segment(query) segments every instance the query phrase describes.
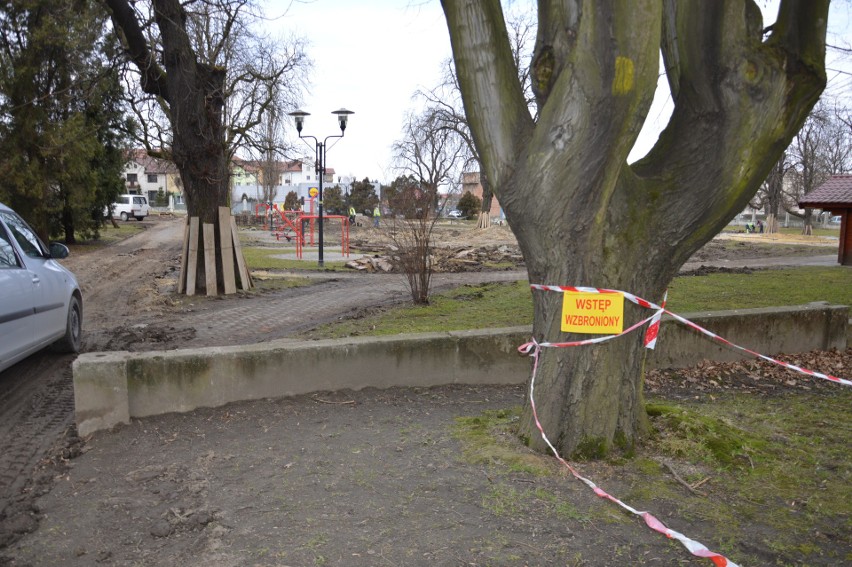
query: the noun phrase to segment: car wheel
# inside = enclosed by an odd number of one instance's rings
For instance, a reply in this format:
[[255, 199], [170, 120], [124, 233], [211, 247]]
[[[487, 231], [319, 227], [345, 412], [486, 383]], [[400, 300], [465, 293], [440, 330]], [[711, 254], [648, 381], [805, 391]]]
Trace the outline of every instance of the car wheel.
[[126, 212], [122, 212], [120, 215], [120, 217], [122, 221], [127, 221], [128, 219], [129, 218], [127, 213]]
[[81, 302], [76, 296], [72, 296], [69, 305], [66, 326], [66, 331], [64, 336], [53, 344], [53, 349], [59, 352], [72, 353], [78, 353], [81, 347], [82, 325], [82, 313]]

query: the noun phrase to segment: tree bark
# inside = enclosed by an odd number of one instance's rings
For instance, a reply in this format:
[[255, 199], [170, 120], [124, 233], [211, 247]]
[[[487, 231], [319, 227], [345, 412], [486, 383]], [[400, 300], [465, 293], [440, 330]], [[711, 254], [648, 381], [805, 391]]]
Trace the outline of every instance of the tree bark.
[[[762, 42], [760, 12], [751, 0], [702, 3], [643, 1], [540, 1], [538, 36], [532, 64], [533, 86], [539, 108], [538, 122], [532, 120], [514, 67], [499, 0], [443, 0], [465, 109], [484, 167], [524, 255], [531, 283], [583, 286], [623, 290], [658, 303], [677, 269], [748, 203], [824, 88], [824, 41], [828, 2], [782, 1], [780, 18], [769, 41]], [[627, 450], [648, 430], [642, 395], [642, 339], [634, 334], [597, 346], [544, 350], [537, 370], [536, 397], [542, 426], [563, 455], [603, 456], [616, 446]], [[648, 156], [631, 166], [625, 163], [648, 113], [656, 86], [660, 37], [675, 106], [671, 121]], [[533, 334], [537, 341], [558, 342], [580, 338], [561, 333], [561, 297], [553, 292], [533, 292], [534, 317]], [[521, 432], [536, 449], [546, 450], [528, 409], [521, 423]], [[628, 305], [624, 316], [626, 325], [650, 314]]]
[[766, 198], [766, 211], [767, 213], [766, 232], [772, 234], [779, 232], [778, 219], [778, 215], [782, 207], [784, 178], [787, 170], [786, 152], [782, 152], [781, 157], [773, 167], [767, 179]]
[[813, 209], [807, 207], [803, 216], [803, 224], [802, 235], [809, 236], [813, 235]]
[[[178, 169], [186, 196], [188, 217], [198, 217], [201, 226], [211, 223], [215, 228], [215, 265], [207, 266], [204, 255], [199, 255], [195, 289], [186, 293], [205, 292], [209, 295], [218, 293], [225, 288], [222, 279], [222, 238], [231, 238], [230, 227], [219, 226], [219, 206], [229, 206], [229, 168], [231, 156], [227, 150], [223, 117], [225, 69], [199, 63], [187, 32], [186, 14], [179, 0], [153, 0], [154, 19], [162, 39], [162, 69], [154, 60], [135, 14], [127, 0], [106, 0], [116, 25], [122, 31], [129, 56], [142, 74], [141, 84], [145, 92], [159, 96], [168, 104], [168, 114], [172, 130], [171, 159]], [[214, 268], [218, 279], [216, 291], [207, 289], [205, 273]], [[184, 250], [204, 250], [202, 231], [198, 231], [199, 239], [195, 246], [185, 243]]]
[[484, 172], [480, 171], [480, 183], [482, 187], [482, 204], [476, 228], [483, 229], [489, 228], [491, 224], [490, 212], [494, 195], [487, 177]]

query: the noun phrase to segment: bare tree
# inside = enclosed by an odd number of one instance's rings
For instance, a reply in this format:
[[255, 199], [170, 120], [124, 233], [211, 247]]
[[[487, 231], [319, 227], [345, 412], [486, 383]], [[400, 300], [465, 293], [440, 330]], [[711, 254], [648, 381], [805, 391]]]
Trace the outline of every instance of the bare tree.
[[395, 248], [391, 260], [395, 267], [406, 276], [413, 303], [421, 305], [428, 304], [432, 273], [431, 254], [432, 250], [431, 238], [435, 222], [439, 215], [434, 203], [438, 197], [436, 188], [425, 186], [413, 176], [400, 176], [386, 189], [388, 215], [385, 216], [385, 231]]
[[444, 127], [434, 111], [428, 109], [419, 116], [409, 115], [402, 139], [394, 143], [393, 149], [398, 168], [408, 182], [398, 190], [396, 203], [389, 203], [398, 214], [390, 214], [390, 222], [385, 221], [386, 229], [397, 247], [399, 266], [408, 278], [413, 301], [419, 304], [428, 303], [429, 287], [432, 269], [429, 259], [431, 252], [431, 235], [441, 208], [439, 186], [450, 186], [454, 179], [458, 178], [460, 166], [464, 161], [465, 146], [452, 131]]
[[[463, 171], [479, 171], [479, 181], [482, 187], [482, 199], [481, 208], [477, 224], [478, 228], [488, 228], [491, 222], [490, 215], [494, 193], [486, 173], [481, 166], [481, 160], [473, 140], [464, 110], [460, 90], [453, 60], [449, 59], [445, 63], [441, 84], [429, 91], [417, 91], [414, 96], [426, 100], [435, 122], [459, 137], [466, 152]], [[507, 22], [513, 58], [528, 104], [534, 113], [534, 98], [530, 81], [529, 65], [526, 64], [531, 58], [536, 26], [531, 14], [524, 9], [511, 14]]]
[[832, 175], [849, 172], [852, 161], [852, 134], [841, 118], [847, 109], [832, 108], [821, 100], [813, 109], [803, 126], [794, 139], [789, 149], [792, 159], [793, 177], [795, 181], [789, 194], [787, 204], [788, 212], [803, 219], [803, 234], [810, 235], [813, 229], [813, 209], [806, 208], [803, 214], [798, 212], [798, 200], [821, 184]]
[[[537, 38], [530, 71], [539, 114], [530, 113], [515, 65], [500, 0], [443, 0], [466, 115], [485, 170], [520, 245], [532, 283], [583, 286], [621, 290], [658, 302], [680, 267], [747, 205], [817, 100], [826, 83], [824, 56], [829, 0], [781, 0], [778, 19], [765, 39], [761, 11], [752, 0], [732, 0], [720, 2], [539, 0]], [[629, 449], [648, 428], [642, 393], [644, 351], [641, 338], [626, 337], [593, 347], [544, 350], [538, 359], [536, 386], [540, 422], [563, 455], [602, 456], [617, 447]], [[626, 160], [647, 117], [657, 84], [661, 48], [674, 107], [670, 122], [649, 154], [630, 165]], [[567, 340], [561, 329], [563, 298], [557, 293], [537, 291], [533, 293], [535, 341], [555, 343]], [[521, 433], [537, 449], [546, 450], [529, 407], [521, 421]], [[640, 321], [638, 308], [626, 307], [624, 319]]]
[[286, 114], [277, 105], [273, 105], [264, 112], [261, 118], [261, 129], [264, 133], [259, 136], [255, 145], [255, 151], [259, 153], [258, 168], [260, 176], [259, 182], [261, 187], [264, 202], [272, 202], [276, 199], [277, 188], [284, 170], [286, 157], [285, 153], [290, 145], [283, 139], [284, 125], [281, 117]]
[[466, 149], [464, 143], [445, 126], [439, 113], [428, 107], [421, 115], [409, 115], [403, 131], [403, 137], [394, 143], [392, 149], [397, 169], [405, 175], [411, 175], [424, 187], [436, 196], [439, 185], [451, 184], [453, 180], [459, 177], [460, 166], [464, 163]]
[[788, 152], [784, 151], [779, 159], [771, 170], [755, 198], [749, 204], [754, 209], [764, 209], [766, 213], [766, 233], [777, 233], [779, 229], [778, 215], [784, 206], [785, 202], [784, 182], [792, 168]]
[[[132, 2], [128, 0], [105, 0], [130, 61], [138, 72], [139, 85], [148, 98], [135, 106], [138, 116], [143, 122], [144, 141], [150, 153], [173, 161], [179, 170], [186, 193], [188, 214], [199, 219], [201, 225], [213, 226], [215, 238], [215, 265], [207, 266], [205, 255], [198, 256], [197, 273], [187, 274], [196, 283], [186, 289], [189, 294], [204, 290], [209, 294], [223, 290], [222, 269], [216, 269], [218, 280], [215, 291], [207, 281], [206, 273], [223, 264], [222, 248], [229, 245], [230, 228], [220, 225], [219, 208], [230, 205], [230, 162], [239, 146], [250, 145], [265, 110], [281, 102], [271, 94], [298, 96], [299, 91], [294, 82], [289, 89], [267, 89], [264, 85], [285, 84], [307, 65], [301, 42], [293, 41], [285, 50], [253, 33], [248, 25], [254, 16], [250, 0], [151, 0], [147, 2]], [[202, 250], [203, 230], [198, 230], [197, 242], [187, 242], [185, 250]]]

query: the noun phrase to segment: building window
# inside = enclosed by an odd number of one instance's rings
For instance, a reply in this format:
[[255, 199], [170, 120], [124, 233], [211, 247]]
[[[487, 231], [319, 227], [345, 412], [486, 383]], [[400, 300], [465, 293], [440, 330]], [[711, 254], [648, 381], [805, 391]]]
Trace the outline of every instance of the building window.
[[156, 183], [158, 179], [158, 176], [155, 174], [148, 174], [147, 177], [147, 182], [150, 183]]

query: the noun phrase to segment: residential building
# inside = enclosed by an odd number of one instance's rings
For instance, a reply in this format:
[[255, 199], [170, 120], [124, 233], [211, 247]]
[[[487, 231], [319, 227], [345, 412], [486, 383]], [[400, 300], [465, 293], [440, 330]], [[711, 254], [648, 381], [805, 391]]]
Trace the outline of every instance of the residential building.
[[[288, 193], [295, 192], [298, 198], [307, 203], [310, 199], [309, 192], [311, 188], [318, 188], [319, 180], [312, 162], [297, 160], [277, 163], [278, 167], [269, 169], [277, 170], [277, 174], [273, 202], [279, 205], [284, 202]], [[232, 203], [263, 201], [264, 197], [263, 180], [264, 167], [262, 163], [254, 161], [236, 160], [233, 172]], [[349, 178], [343, 178], [337, 177], [334, 168], [326, 167], [323, 183], [324, 189], [340, 185], [344, 193], [348, 192], [353, 180]]]
[[124, 170], [126, 193], [145, 195], [150, 203], [155, 203], [160, 189], [167, 195], [171, 194], [182, 195], [182, 185], [180, 181], [179, 172], [171, 161], [150, 157], [144, 149], [135, 149], [130, 152]]
[[[172, 162], [148, 156], [145, 149], [135, 149], [130, 152], [123, 172], [127, 193], [145, 195], [150, 203], [154, 203], [161, 188], [170, 197], [170, 206], [175, 205], [179, 207], [184, 203], [182, 185], [178, 171]], [[301, 160], [279, 161], [275, 167], [267, 169], [276, 172], [275, 188], [273, 202], [279, 205], [283, 203], [288, 193], [292, 191], [307, 203], [310, 199], [309, 192], [311, 188], [318, 187], [318, 177], [313, 163]], [[234, 158], [231, 170], [231, 202], [235, 205], [245, 203], [245, 210], [249, 210], [248, 203], [262, 201], [264, 197], [264, 168], [262, 162]], [[334, 168], [326, 167], [323, 183], [324, 189], [340, 185], [346, 195], [350, 189], [353, 178], [336, 176]]]
[[[469, 192], [482, 200], [483, 194], [483, 188], [480, 179], [480, 172], [466, 172], [462, 174], [462, 196], [465, 192]], [[504, 219], [505, 216], [495, 195], [491, 202], [491, 207], [489, 211], [491, 219]]]

